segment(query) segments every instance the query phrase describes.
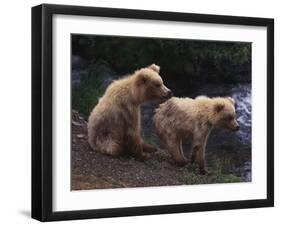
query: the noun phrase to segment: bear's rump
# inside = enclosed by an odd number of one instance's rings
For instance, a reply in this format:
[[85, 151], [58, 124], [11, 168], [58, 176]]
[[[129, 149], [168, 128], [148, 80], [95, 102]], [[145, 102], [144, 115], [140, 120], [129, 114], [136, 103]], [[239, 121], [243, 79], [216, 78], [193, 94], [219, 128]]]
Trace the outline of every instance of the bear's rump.
[[[98, 115], [94, 114], [92, 115], [90, 120], [89, 121], [89, 140], [94, 149], [105, 149], [105, 146], [109, 145], [110, 142], [116, 141], [120, 142], [122, 137], [122, 127], [123, 129], [122, 121], [118, 120], [116, 115], [103, 112], [102, 114]], [[98, 151], [105, 152], [101, 150], [100, 150]]]
[[113, 152], [123, 152], [127, 149], [128, 139], [133, 136], [131, 135], [137, 132], [138, 128], [137, 123], [137, 115], [134, 114], [126, 108], [120, 108], [122, 109], [117, 109], [113, 112], [104, 112], [95, 118], [97, 119], [92, 118], [91, 127], [89, 127], [89, 141], [93, 143], [94, 148], [100, 152], [112, 155], [114, 155]]

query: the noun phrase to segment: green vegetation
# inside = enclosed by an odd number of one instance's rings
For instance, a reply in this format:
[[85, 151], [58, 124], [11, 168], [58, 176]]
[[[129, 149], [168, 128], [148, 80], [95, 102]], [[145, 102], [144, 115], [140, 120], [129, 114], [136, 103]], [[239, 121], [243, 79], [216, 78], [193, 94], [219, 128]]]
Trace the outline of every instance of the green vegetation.
[[145, 134], [142, 130], [142, 137], [145, 142], [152, 145], [157, 145], [157, 141], [156, 134], [153, 133], [149, 134]]
[[72, 92], [72, 107], [73, 109], [77, 109], [80, 113], [82, 113], [85, 118], [87, 118], [93, 108], [97, 103], [99, 98], [103, 95], [104, 91], [104, 90], [101, 86], [101, 77], [106, 73], [108, 73], [108, 68], [103, 62], [99, 62], [99, 63], [92, 65], [86, 70], [81, 73], [81, 84], [77, 87], [73, 87]]
[[186, 167], [184, 167], [180, 169], [180, 173], [178, 174], [179, 178], [178, 179], [184, 183], [187, 184], [202, 184], [223, 183], [227, 183], [242, 182], [241, 178], [229, 173], [225, 173], [221, 170], [221, 166], [218, 166], [210, 170], [209, 175], [200, 175], [196, 166], [194, 165], [189, 165]]
[[124, 74], [144, 66], [154, 63], [161, 65], [161, 74], [165, 80], [177, 80], [178, 84], [182, 84], [186, 88], [190, 88], [203, 82], [224, 83], [230, 83], [250, 81], [251, 61], [251, 43], [235, 42], [201, 41], [192, 40], [144, 38], [103, 36], [79, 35], [73, 35], [72, 40], [73, 54], [81, 56], [85, 59], [94, 63], [100, 60], [106, 61], [111, 67], [115, 71], [119, 74]]

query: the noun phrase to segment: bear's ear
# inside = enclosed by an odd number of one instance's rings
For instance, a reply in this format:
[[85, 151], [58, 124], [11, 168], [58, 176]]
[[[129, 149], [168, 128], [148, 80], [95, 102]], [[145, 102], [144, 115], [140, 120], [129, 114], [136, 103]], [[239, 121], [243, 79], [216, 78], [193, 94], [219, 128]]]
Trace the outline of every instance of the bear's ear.
[[222, 103], [216, 103], [214, 107], [215, 112], [219, 113], [220, 112], [224, 109], [224, 104]]
[[141, 85], [146, 83], [148, 78], [143, 74], [141, 73], [139, 73], [137, 77], [136, 83], [137, 85]]
[[160, 66], [156, 65], [157, 64], [153, 64], [149, 66], [146, 68], [152, 69], [154, 71], [158, 73], [160, 72]]
[[234, 106], [235, 104], [235, 99], [234, 99], [231, 97], [227, 97], [227, 101], [228, 99]]

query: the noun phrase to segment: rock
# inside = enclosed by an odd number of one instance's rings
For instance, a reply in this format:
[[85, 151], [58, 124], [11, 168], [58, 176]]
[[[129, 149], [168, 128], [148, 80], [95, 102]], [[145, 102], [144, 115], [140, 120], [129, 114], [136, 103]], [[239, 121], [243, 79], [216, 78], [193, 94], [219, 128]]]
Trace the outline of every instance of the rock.
[[81, 81], [82, 77], [87, 76], [88, 72], [86, 69], [72, 69], [71, 74], [72, 72], [72, 87], [75, 88], [79, 88]]
[[75, 121], [72, 121], [72, 124], [76, 126], [82, 126], [84, 125]]
[[72, 69], [78, 69], [78, 68], [80, 69], [84, 67], [85, 67], [85, 60], [83, 60], [80, 56], [74, 55], [72, 55], [72, 60], [71, 58], [72, 62]]
[[77, 137], [80, 138], [84, 138], [86, 136], [83, 134], [77, 134]]

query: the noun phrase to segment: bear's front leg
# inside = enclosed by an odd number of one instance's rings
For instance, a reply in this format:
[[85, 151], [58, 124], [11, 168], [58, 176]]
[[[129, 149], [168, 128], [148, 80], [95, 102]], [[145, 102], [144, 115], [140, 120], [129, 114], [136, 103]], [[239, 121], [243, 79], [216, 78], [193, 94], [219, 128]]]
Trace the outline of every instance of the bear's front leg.
[[134, 135], [133, 136], [132, 134], [127, 136], [127, 145], [128, 150], [136, 160], [143, 161], [149, 158], [148, 157], [144, 152], [143, 149], [143, 145], [142, 140], [140, 136]]
[[198, 165], [200, 173], [200, 174], [204, 175], [209, 173], [208, 172], [205, 168], [205, 154], [206, 142], [208, 137], [208, 133], [204, 133], [200, 135], [202, 136], [194, 136], [193, 139], [191, 157], [191, 163], [195, 163], [194, 162]]
[[204, 153], [202, 145], [194, 145], [192, 149], [191, 159], [191, 163], [196, 163], [198, 165], [200, 174], [204, 175], [208, 173], [206, 169], [205, 168], [205, 164]]
[[158, 149], [152, 145], [148, 144], [143, 141], [142, 140], [143, 152], [145, 152], [152, 153], [157, 151]]

